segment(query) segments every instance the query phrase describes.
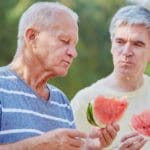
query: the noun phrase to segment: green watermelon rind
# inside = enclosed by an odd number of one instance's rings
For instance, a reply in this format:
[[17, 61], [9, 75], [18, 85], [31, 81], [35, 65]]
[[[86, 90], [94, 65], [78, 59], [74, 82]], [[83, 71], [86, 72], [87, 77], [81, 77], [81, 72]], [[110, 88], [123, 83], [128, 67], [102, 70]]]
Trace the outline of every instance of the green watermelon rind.
[[101, 128], [105, 128], [106, 126], [106, 124], [103, 124], [103, 123], [99, 121], [100, 122], [96, 121], [96, 120], [94, 116], [93, 108], [93, 104], [90, 102], [88, 103], [87, 112], [87, 119], [90, 124], [97, 127]]
[[91, 103], [89, 101], [87, 109], [87, 119], [90, 124], [95, 126], [99, 127], [99, 126], [95, 121], [93, 113], [93, 107]]

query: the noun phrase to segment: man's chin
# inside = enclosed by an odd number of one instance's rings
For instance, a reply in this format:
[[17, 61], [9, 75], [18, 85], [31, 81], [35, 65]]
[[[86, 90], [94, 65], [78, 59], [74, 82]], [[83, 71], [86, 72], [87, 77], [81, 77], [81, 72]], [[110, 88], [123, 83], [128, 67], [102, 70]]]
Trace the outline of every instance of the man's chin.
[[58, 76], [65, 77], [68, 73], [68, 71], [63, 71], [65, 72], [60, 72]]
[[136, 75], [130, 70], [131, 71], [127, 70], [121, 70], [120, 72], [119, 70], [119, 75], [124, 78], [127, 79], [132, 78]]
[[126, 73], [123, 74], [120, 76], [126, 80], [131, 80], [133, 77], [134, 79], [134, 75], [128, 73], [124, 74]]

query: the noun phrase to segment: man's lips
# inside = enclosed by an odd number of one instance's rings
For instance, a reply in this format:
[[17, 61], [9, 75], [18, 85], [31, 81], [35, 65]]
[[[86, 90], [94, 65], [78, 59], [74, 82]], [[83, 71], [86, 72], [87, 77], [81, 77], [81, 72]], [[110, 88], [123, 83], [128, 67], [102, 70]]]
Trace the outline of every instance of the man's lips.
[[65, 60], [63, 60], [64, 63], [70, 65], [71, 63], [71, 61]]
[[121, 61], [118, 63], [128, 65], [130, 65], [134, 64], [130, 61]]

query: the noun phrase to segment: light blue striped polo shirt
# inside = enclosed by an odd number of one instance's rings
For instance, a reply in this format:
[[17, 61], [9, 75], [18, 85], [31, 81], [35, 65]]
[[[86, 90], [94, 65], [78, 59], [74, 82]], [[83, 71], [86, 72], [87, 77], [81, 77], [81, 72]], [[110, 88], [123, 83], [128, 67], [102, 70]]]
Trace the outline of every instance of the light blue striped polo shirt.
[[6, 67], [0, 67], [0, 143], [6, 143], [13, 142], [30, 137], [43, 134], [45, 132], [58, 128], [75, 128], [72, 112], [69, 102], [67, 98], [62, 91], [57, 88], [53, 86], [48, 84], [48, 87], [50, 92], [50, 96], [48, 102], [42, 99], [23, 81], [13, 72], [12, 72], [7, 65]]

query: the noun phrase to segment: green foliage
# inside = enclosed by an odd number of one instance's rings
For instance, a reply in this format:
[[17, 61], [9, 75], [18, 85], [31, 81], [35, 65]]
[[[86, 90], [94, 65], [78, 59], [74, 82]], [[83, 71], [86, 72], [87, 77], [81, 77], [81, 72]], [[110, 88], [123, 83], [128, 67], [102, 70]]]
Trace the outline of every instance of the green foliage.
[[[78, 56], [71, 67], [67, 76], [66, 77], [53, 79], [50, 83], [54, 84], [65, 92], [69, 98], [72, 98], [77, 91], [84, 87], [89, 85], [93, 82], [100, 78], [104, 77], [112, 71], [112, 61], [110, 53], [110, 39], [108, 29], [111, 18], [117, 9], [124, 5], [125, 5], [125, 0], [108, 0], [110, 1], [104, 0], [57, 0], [68, 6], [78, 13], [79, 17], [79, 42], [77, 47], [78, 51]], [[21, 14], [25, 9], [33, 3], [39, 0], [1, 0], [0, 5], [0, 16], [1, 20], [0, 25], [0, 43], [1, 47], [0, 64], [1, 66], [9, 63], [12, 59], [15, 52], [16, 47], [17, 35], [18, 21]], [[146, 73], [150, 72], [149, 66]], [[56, 1], [54, 0], [48, 0], [51, 1]]]

